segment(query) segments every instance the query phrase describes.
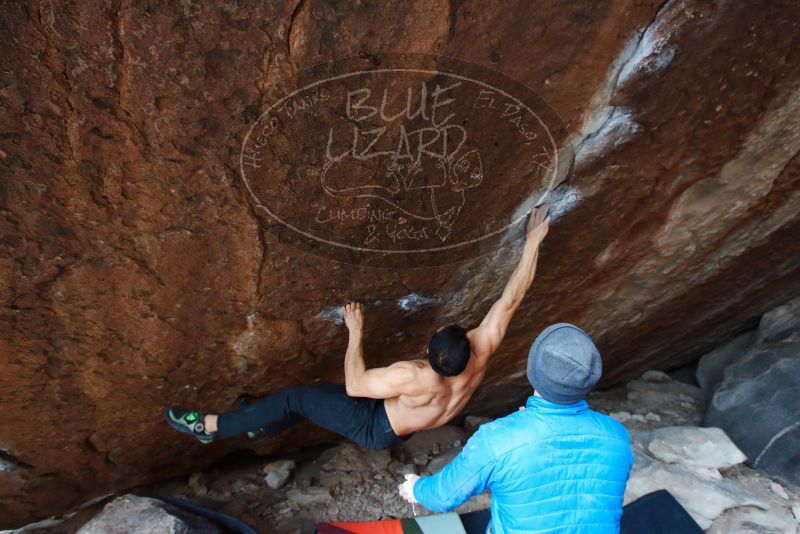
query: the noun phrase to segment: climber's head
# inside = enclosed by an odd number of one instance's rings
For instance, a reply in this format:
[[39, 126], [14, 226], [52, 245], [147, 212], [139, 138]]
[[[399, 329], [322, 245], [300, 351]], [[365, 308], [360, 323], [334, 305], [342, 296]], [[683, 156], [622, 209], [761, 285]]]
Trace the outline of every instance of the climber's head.
[[455, 376], [461, 373], [466, 368], [470, 355], [470, 344], [463, 327], [456, 325], [452, 325], [441, 328], [433, 334], [428, 345], [428, 356], [429, 362], [434, 371], [443, 376]]

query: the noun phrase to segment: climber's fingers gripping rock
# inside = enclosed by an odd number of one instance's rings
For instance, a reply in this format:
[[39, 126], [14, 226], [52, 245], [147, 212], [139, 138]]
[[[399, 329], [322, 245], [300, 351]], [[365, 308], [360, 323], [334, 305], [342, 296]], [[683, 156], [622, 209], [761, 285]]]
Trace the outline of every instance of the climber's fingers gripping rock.
[[356, 302], [350, 302], [343, 307], [343, 313], [344, 321], [348, 329], [352, 331], [359, 331], [363, 329], [363, 304]]
[[541, 243], [547, 234], [549, 227], [550, 218], [548, 215], [549, 207], [546, 203], [540, 206], [531, 210], [527, 230], [527, 238]]

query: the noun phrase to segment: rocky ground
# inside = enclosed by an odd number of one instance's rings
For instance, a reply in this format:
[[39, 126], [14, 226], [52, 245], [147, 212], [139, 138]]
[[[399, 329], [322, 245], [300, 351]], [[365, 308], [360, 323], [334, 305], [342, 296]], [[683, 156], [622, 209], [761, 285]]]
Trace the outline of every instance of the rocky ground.
[[[641, 379], [630, 382], [626, 387], [593, 394], [590, 402], [594, 409], [609, 414], [624, 424], [630, 432], [635, 451], [636, 461], [626, 492], [626, 502], [657, 489], [665, 488], [676, 497], [702, 527], [712, 533], [797, 533], [800, 520], [800, 491], [795, 487], [781, 483], [742, 463], [746, 458], [721, 430], [711, 434], [708, 429], [697, 426], [703, 421], [709, 399], [699, 387], [676, 380], [658, 371], [648, 371]], [[675, 378], [688, 376], [681, 371]]]
[[[800, 492], [742, 464], [746, 457], [723, 435], [693, 437], [703, 419], [708, 399], [698, 386], [675, 380], [660, 371], [651, 371], [626, 386], [592, 394], [590, 401], [592, 407], [617, 419], [629, 429], [637, 454], [637, 463], [632, 474], [626, 501], [663, 486], [671, 491], [708, 532], [721, 534], [734, 532], [797, 533], [800, 519]], [[464, 426], [450, 426], [416, 435], [406, 443], [390, 451], [366, 451], [350, 444], [343, 444], [306, 455], [269, 462], [256, 462], [232, 470], [224, 467], [193, 475], [187, 480], [169, 487], [177, 495], [203, 502], [255, 525], [260, 532], [312, 533], [314, 523], [329, 520], [362, 520], [411, 516], [415, 511], [397, 496], [397, 486], [405, 473], [429, 474], [438, 470], [456, 455], [467, 438], [486, 418], [471, 416], [466, 418]], [[472, 499], [457, 511], [466, 511], [488, 507], [490, 496], [485, 494]], [[417, 507], [416, 514], [428, 514], [426, 510]]]
[[[313, 449], [269, 461], [256, 457], [226, 462], [206, 471], [139, 493], [150, 494], [164, 492], [198, 502], [246, 521], [262, 533], [313, 534], [315, 524], [322, 521], [368, 520], [430, 513], [419, 507], [414, 510], [397, 496], [397, 487], [405, 473], [429, 474], [438, 470], [457, 454], [472, 432], [489, 418], [468, 415], [462, 426], [451, 425], [419, 434], [391, 451], [366, 451], [348, 443]], [[700, 388], [658, 371], [650, 371], [623, 387], [591, 394], [590, 405], [622, 422], [629, 429], [636, 454], [636, 462], [629, 484], [625, 502], [661, 487], [668, 489], [710, 534], [751, 533], [797, 534], [800, 517], [800, 490], [775, 480], [741, 463], [746, 458], [724, 434], [699, 427], [709, 400]], [[488, 508], [490, 494], [479, 495], [459, 508], [458, 512]], [[87, 517], [77, 520], [46, 529], [51, 532], [74, 532]], [[682, 378], [694, 375], [681, 371], [672, 376]], [[160, 521], [166, 521], [164, 514], [152, 513]], [[96, 524], [85, 533], [100, 532]]]
[[[176, 495], [207, 502], [220, 510], [243, 519], [263, 532], [305, 533], [314, 531], [315, 524], [322, 521], [349, 521], [412, 516], [415, 512], [420, 515], [429, 513], [418, 506], [414, 509], [398, 497], [397, 488], [405, 473], [429, 474], [438, 470], [457, 454], [470, 434], [461, 426], [447, 426], [442, 428], [417, 434], [402, 445], [390, 451], [371, 451], [346, 443], [322, 450], [317, 454], [306, 454], [265, 463], [250, 463], [234, 470], [224, 467], [193, 475], [182, 484], [171, 485], [170, 490]], [[490, 496], [486, 494], [475, 497], [458, 509], [459, 512], [488, 508]], [[467, 428], [474, 431], [474, 425], [487, 419], [469, 417]]]
[[[741, 463], [746, 457], [721, 433], [696, 439], [693, 435], [704, 416], [708, 399], [699, 387], [676, 380], [661, 372], [651, 371], [624, 387], [593, 394], [590, 401], [592, 407], [617, 419], [629, 429], [637, 454], [637, 464], [632, 474], [627, 501], [660, 487], [669, 489], [708, 532], [721, 534], [735, 532], [796, 533], [800, 519], [800, 491], [782, 484]], [[402, 446], [390, 451], [366, 451], [347, 443], [324, 450], [316, 456], [249, 465], [236, 470], [213, 470], [193, 475], [184, 483], [172, 487], [178, 494], [194, 500], [210, 501], [223, 511], [242, 518], [263, 532], [312, 533], [314, 523], [327, 520], [362, 520], [410, 516], [414, 511], [397, 496], [397, 486], [405, 473], [427, 474], [438, 470], [456, 455], [474, 428], [488, 419], [470, 415], [463, 426], [450, 426], [418, 434]], [[474, 498], [458, 510], [465, 511], [488, 507], [490, 495], [486, 494]], [[417, 514], [428, 514], [425, 510], [417, 507]], [[662, 431], [671, 426], [670, 437]]]

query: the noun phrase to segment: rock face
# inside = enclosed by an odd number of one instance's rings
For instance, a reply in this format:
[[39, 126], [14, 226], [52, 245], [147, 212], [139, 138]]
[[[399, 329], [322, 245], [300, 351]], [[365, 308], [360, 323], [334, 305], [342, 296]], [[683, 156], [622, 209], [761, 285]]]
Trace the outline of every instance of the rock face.
[[758, 338], [758, 331], [752, 330], [741, 334], [723, 345], [702, 356], [699, 361], [696, 372], [696, 379], [701, 388], [709, 395], [713, 393], [722, 381], [725, 368], [732, 363], [747, 354], [756, 342]]
[[760, 340], [767, 341], [776, 341], [788, 337], [793, 331], [800, 331], [800, 297], [788, 302], [769, 311], [762, 316], [759, 322], [758, 333]]
[[[160, 419], [160, 408], [173, 403], [212, 411], [229, 410], [239, 393], [261, 394], [316, 378], [341, 379], [345, 335], [334, 307], [351, 298], [368, 302], [366, 351], [371, 366], [419, 355], [434, 327], [451, 322], [475, 326], [498, 295], [518, 256], [519, 224], [512, 225], [477, 256], [422, 269], [412, 261], [389, 270], [334, 260], [309, 246], [296, 248], [282, 225], [257, 205], [239, 172], [240, 159], [227, 151], [231, 131], [255, 121], [270, 106], [273, 84], [317, 64], [347, 56], [374, 70], [390, 52], [453, 56], [502, 73], [546, 102], [561, 118], [553, 140], [562, 155], [546, 190], [554, 203], [554, 221], [539, 261], [540, 272], [474, 402], [483, 414], [511, 407], [529, 392], [521, 362], [534, 335], [552, 321], [574, 321], [593, 335], [603, 353], [607, 385], [650, 369], [679, 366], [754, 323], [754, 317], [800, 292], [800, 90], [798, 12], [792, 0], [763, 3], [702, 1], [554, 3], [531, 9], [526, 1], [493, 5], [475, 0], [362, 3], [343, 10], [330, 1], [144, 4], [29, 0], [3, 7], [0, 44], [2, 128], [0, 132], [0, 355], [0, 464], [0, 529], [69, 510], [90, 498], [198, 469], [246, 442], [201, 446], [171, 431]], [[455, 198], [468, 197], [459, 220], [511, 224], [536, 198], [501, 116], [486, 127], [477, 115], [468, 128], [496, 142], [447, 169]], [[279, 439], [245, 443], [267, 453], [331, 437], [305, 425]], [[312, 146], [258, 135], [251, 138], [288, 168]], [[368, 233], [371, 220], [350, 219], [339, 210], [341, 228]], [[304, 222], [321, 215], [311, 204], [296, 204], [291, 215]], [[393, 239], [415, 240], [412, 224], [392, 233]], [[290, 112], [307, 117], [298, 98]]]
[[164, 503], [154, 499], [125, 494], [106, 505], [102, 512], [78, 530], [78, 534], [149, 534], [153, 533], [174, 534], [221, 534], [221, 530], [204, 519], [197, 517], [191, 517]]
[[800, 485], [800, 464], [796, 461], [800, 456], [800, 355], [800, 342], [784, 341], [760, 346], [725, 370], [725, 378], [711, 401], [705, 420], [706, 424], [723, 428], [747, 456], [749, 464], [779, 479], [794, 485]]

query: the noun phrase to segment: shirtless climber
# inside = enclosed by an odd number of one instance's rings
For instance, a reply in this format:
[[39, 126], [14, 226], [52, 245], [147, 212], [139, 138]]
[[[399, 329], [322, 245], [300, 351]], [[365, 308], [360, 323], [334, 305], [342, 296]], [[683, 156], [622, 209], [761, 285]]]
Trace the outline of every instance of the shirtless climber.
[[484, 377], [489, 359], [501, 343], [511, 319], [521, 302], [534, 277], [540, 245], [548, 230], [547, 206], [532, 210], [522, 255], [499, 300], [495, 303], [479, 326], [469, 331], [457, 325], [446, 326], [433, 334], [427, 346], [427, 359], [401, 361], [384, 368], [366, 369], [363, 352], [363, 307], [356, 302], [343, 307], [345, 322], [350, 333], [345, 359], [345, 385], [317, 382], [310, 385], [289, 387], [242, 407], [238, 411], [216, 415], [174, 408], [165, 409], [165, 417], [173, 428], [192, 435], [203, 443], [262, 432], [275, 436], [305, 419], [350, 439], [364, 448], [383, 449], [397, 444], [415, 432], [444, 425], [454, 418], [468, 402]]

